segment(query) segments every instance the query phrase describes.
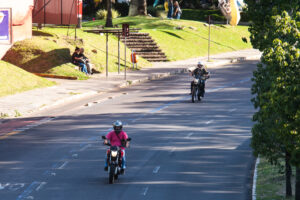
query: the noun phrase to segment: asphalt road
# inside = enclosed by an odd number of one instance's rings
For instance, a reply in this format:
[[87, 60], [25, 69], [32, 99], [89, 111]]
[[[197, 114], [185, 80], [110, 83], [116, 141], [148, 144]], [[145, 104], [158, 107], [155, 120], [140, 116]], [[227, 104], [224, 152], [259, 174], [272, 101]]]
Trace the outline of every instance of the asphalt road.
[[[252, 72], [255, 67], [255, 60], [241, 63], [237, 63], [223, 69], [211, 70], [212, 75], [206, 86], [207, 92], [202, 102], [192, 103], [188, 94], [191, 79], [187, 74], [183, 74], [149, 82], [126, 89], [115, 91], [109, 94], [78, 102], [48, 111], [41, 116], [45, 120], [33, 124], [22, 132], [0, 140], [0, 200], [20, 200], [24, 199], [53, 200], [118, 199], [133, 200], [148, 199], [159, 200], [163, 199], [234, 200], [250, 199], [250, 195], [252, 170], [254, 162], [249, 144], [251, 135], [251, 120], [254, 110], [250, 101], [251, 97], [250, 89]], [[133, 140], [130, 147], [127, 151], [127, 172], [113, 185], [108, 184], [108, 174], [103, 170], [105, 149], [99, 136], [105, 135], [111, 127], [112, 122], [118, 119], [126, 124], [124, 129]], [[44, 118], [44, 116], [54, 116], [55, 118]]]

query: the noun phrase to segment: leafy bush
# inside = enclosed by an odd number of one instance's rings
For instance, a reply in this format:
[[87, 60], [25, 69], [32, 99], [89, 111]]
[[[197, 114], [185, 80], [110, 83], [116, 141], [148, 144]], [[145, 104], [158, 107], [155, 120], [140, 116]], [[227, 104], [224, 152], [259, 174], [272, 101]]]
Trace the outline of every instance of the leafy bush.
[[[106, 19], [107, 15], [107, 10], [101, 9], [97, 11], [96, 16], [97, 19]], [[119, 17], [120, 15], [118, 11], [114, 9], [112, 9], [112, 17], [113, 19]]]
[[153, 6], [148, 6], [147, 9], [147, 13], [154, 17], [166, 17], [166, 14], [163, 8], [162, 10], [161, 7], [157, 8], [151, 7]]

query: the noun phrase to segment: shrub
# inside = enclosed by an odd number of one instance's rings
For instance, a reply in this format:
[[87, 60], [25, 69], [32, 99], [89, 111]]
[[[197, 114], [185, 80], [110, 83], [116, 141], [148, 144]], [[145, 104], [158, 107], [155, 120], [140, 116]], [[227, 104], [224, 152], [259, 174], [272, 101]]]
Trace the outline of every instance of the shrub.
[[159, 8], [158, 9], [151, 6], [148, 6], [147, 9], [147, 13], [151, 15], [153, 17], [166, 17], [166, 14], [163, 8], [162, 10], [161, 7]]
[[[107, 15], [107, 10], [101, 9], [97, 11], [96, 16], [97, 19], [106, 19]], [[112, 18], [116, 18], [120, 16], [119, 12], [114, 9], [112, 9]]]

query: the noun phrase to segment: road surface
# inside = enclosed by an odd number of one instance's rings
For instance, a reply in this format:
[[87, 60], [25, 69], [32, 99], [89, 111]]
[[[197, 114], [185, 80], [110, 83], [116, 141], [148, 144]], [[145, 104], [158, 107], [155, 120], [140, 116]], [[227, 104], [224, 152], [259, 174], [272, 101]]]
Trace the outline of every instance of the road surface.
[[[18, 132], [0, 140], [0, 200], [21, 200], [25, 199], [52, 200], [123, 199], [138, 200], [146, 199], [161, 200], [167, 199], [178, 200], [186, 199], [209, 200], [242, 200], [250, 199], [251, 179], [254, 160], [250, 146], [251, 128], [252, 124], [251, 120], [254, 110], [250, 101], [251, 97], [250, 89], [252, 72], [255, 67], [256, 61], [247, 61], [211, 71], [211, 79], [207, 82], [205, 98], [202, 102], [191, 103], [189, 92], [191, 78], [187, 74], [183, 74], [149, 82], [64, 106], [48, 111], [38, 118], [33, 118], [32, 123], [22, 128]], [[121, 120], [125, 123], [124, 130], [132, 137], [131, 148], [127, 149], [127, 172], [113, 185], [108, 184], [108, 174], [103, 170], [104, 164], [104, 156], [106, 147], [102, 145], [101, 135], [105, 135], [111, 128], [114, 120]]]

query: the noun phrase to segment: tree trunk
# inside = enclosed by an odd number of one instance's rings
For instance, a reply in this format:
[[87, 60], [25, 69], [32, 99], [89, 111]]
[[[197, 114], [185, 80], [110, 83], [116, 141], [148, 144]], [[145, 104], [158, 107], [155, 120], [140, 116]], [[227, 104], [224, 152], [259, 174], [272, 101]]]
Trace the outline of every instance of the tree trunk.
[[147, 1], [145, 0], [131, 0], [129, 10], [129, 14], [127, 15], [131, 16], [142, 15], [147, 15]]
[[292, 188], [291, 181], [292, 171], [290, 163], [290, 159], [291, 157], [289, 153], [287, 152], [286, 151], [285, 160], [285, 167], [286, 183], [286, 197], [291, 197], [292, 195]]
[[111, 0], [107, 0], [107, 15], [105, 27], [113, 27], [112, 16], [112, 9], [111, 11], [112, 7], [112, 2]]
[[297, 167], [296, 170], [296, 182], [295, 186], [296, 184], [295, 189], [295, 200], [300, 200], [300, 167]]

